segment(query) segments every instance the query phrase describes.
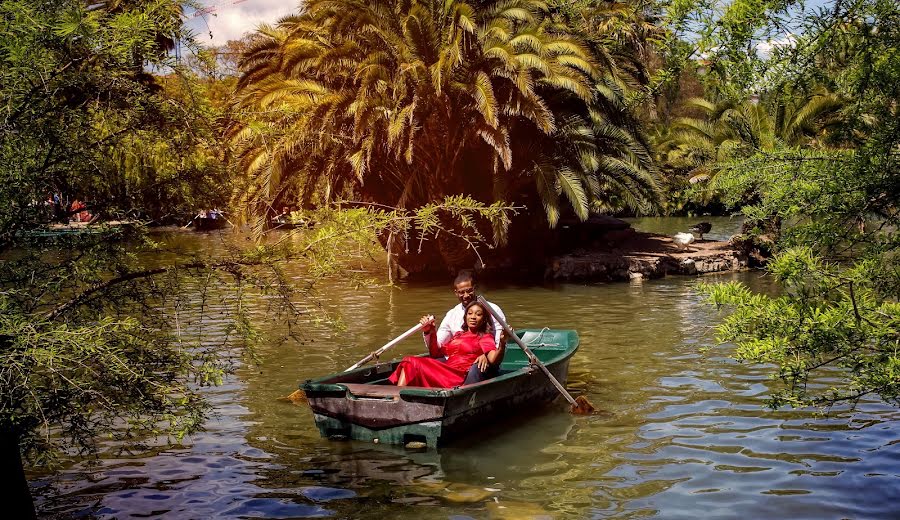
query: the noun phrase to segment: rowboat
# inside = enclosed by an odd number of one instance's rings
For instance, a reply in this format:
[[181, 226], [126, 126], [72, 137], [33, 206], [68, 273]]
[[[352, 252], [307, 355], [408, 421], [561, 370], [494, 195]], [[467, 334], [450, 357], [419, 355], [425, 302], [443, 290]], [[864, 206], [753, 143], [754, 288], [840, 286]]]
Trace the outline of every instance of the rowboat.
[[53, 224], [40, 228], [21, 231], [17, 235], [29, 239], [43, 239], [48, 240], [90, 236], [91, 235], [103, 235], [105, 238], [123, 234], [123, 229], [128, 227], [141, 225], [140, 223], [127, 221], [108, 221], [99, 223], [78, 222], [74, 222], [66, 224]]
[[209, 231], [223, 229], [228, 225], [228, 221], [223, 217], [214, 218], [204, 217], [197, 217], [193, 219], [194, 231]]
[[[399, 360], [375, 364], [301, 383], [300, 388], [305, 394], [321, 435], [327, 438], [340, 438], [391, 444], [425, 443], [429, 448], [444, 445], [472, 430], [496, 420], [498, 416], [519, 413], [553, 401], [561, 394], [538, 367], [529, 363], [528, 358], [518, 345], [509, 341], [498, 376], [483, 382], [451, 388], [398, 387], [390, 384], [386, 379], [397, 367]], [[576, 351], [580, 342], [574, 330], [523, 329], [515, 332], [557, 379], [565, 383], [570, 359]]]

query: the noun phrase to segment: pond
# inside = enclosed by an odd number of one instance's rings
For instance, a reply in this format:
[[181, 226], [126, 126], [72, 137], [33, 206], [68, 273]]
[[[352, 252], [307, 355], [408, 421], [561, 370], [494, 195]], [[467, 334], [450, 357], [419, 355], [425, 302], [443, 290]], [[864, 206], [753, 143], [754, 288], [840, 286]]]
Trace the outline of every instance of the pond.
[[[712, 327], [721, 317], [694, 292], [696, 278], [672, 277], [640, 283], [529, 286], [481, 284], [484, 294], [502, 307], [513, 327], [576, 328], [582, 345], [572, 361], [568, 385], [575, 393], [584, 392], [601, 412], [588, 417], [569, 415], [564, 404], [498, 424], [486, 424], [481, 432], [444, 449], [415, 453], [396, 447], [354, 441], [338, 442], [320, 438], [309, 408], [278, 400], [296, 389], [298, 381], [341, 370], [412, 326], [423, 313], [441, 314], [456, 303], [448, 285], [402, 285], [392, 289], [354, 290], [338, 284], [327, 287], [327, 299], [343, 313], [347, 331], [333, 336], [311, 319], [303, 341], [263, 344], [257, 364], [246, 364], [223, 385], [207, 391], [216, 413], [203, 431], [181, 445], [129, 455], [108, 448], [97, 465], [75, 464], [52, 477], [35, 480], [39, 510], [52, 517], [157, 518], [608, 518], [656, 517], [663, 518], [887, 518], [897, 515], [900, 411], [873, 399], [861, 403], [856, 411], [838, 410], [823, 418], [810, 411], [770, 411], [762, 403], [772, 384], [764, 367], [742, 365], [730, 359], [731, 346], [714, 346]], [[759, 291], [772, 291], [771, 283], [759, 273], [745, 272], [703, 280], [741, 280]], [[197, 251], [217, 249], [224, 234], [176, 236]], [[422, 342], [411, 338], [394, 349], [393, 356], [422, 352]], [[296, 265], [288, 271], [300, 282], [303, 271]]]
[[732, 236], [740, 233], [744, 218], [741, 214], [732, 217], [726, 216], [673, 217], [646, 217], [626, 218], [622, 219], [631, 224], [634, 229], [644, 232], [656, 233], [671, 236], [679, 232], [687, 232], [693, 226], [701, 222], [711, 223], [711, 231], [702, 237], [707, 240], [728, 241]]

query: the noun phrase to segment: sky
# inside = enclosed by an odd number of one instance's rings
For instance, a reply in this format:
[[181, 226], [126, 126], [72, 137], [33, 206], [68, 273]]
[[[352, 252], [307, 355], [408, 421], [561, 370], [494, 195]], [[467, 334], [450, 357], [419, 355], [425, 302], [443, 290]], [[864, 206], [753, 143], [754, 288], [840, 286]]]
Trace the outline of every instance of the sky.
[[[188, 25], [195, 33], [198, 42], [207, 45], [217, 46], [225, 43], [229, 40], [239, 39], [243, 34], [254, 31], [258, 25], [263, 23], [274, 24], [277, 20], [286, 15], [297, 12], [301, 0], [200, 0], [202, 4], [213, 11], [208, 14], [189, 18]], [[188, 17], [193, 15], [188, 11]]]
[[[302, 0], [198, 0], [211, 12], [196, 16], [189, 12], [188, 27], [194, 31], [198, 42], [205, 45], [217, 46], [225, 43], [229, 40], [239, 39], [243, 34], [254, 31], [261, 23], [273, 24], [282, 17], [297, 12]], [[776, 41], [760, 43], [760, 52], [767, 56], [771, 51], [772, 46], [789, 43], [793, 40], [793, 35], [785, 35]], [[820, 8], [833, 0], [806, 0], [805, 5], [807, 10]]]

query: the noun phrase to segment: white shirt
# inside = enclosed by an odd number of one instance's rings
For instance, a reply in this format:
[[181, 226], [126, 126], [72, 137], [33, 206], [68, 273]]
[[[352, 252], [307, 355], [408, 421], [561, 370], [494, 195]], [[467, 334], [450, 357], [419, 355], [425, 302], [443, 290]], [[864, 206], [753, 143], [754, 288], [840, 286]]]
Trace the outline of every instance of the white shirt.
[[[448, 341], [454, 334], [463, 330], [465, 310], [461, 302], [448, 311], [437, 330], [437, 341], [438, 345], [442, 345]], [[495, 344], [499, 347], [501, 332], [502, 334], [502, 327], [497, 320], [491, 317], [493, 323]], [[491, 307], [495, 313], [505, 321], [505, 316], [500, 308], [491, 302], [487, 302]]]

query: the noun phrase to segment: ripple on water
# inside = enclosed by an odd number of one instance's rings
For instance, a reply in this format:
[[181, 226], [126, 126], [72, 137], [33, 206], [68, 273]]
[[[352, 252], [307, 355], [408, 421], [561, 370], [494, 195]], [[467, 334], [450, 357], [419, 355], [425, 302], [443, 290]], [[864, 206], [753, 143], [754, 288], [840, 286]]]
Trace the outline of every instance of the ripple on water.
[[334, 512], [317, 505], [309, 505], [293, 503], [286, 500], [258, 499], [243, 500], [235, 507], [223, 511], [222, 515], [232, 518], [258, 517], [263, 518], [304, 518], [333, 516]]
[[300, 489], [302, 495], [316, 502], [327, 502], [333, 500], [354, 498], [357, 495], [354, 491], [345, 489], [332, 488], [317, 486], [307, 486]]
[[[741, 364], [730, 358], [731, 346], [701, 350], [714, 342], [708, 325], [721, 318], [692, 291], [693, 278], [669, 278], [640, 284], [566, 284], [544, 287], [484, 286], [490, 300], [500, 303], [513, 325], [578, 329], [582, 346], [572, 362], [570, 379], [603, 413], [586, 417], [571, 416], [561, 407], [488, 426], [474, 438], [435, 452], [416, 453], [367, 443], [336, 443], [320, 439], [308, 409], [276, 401], [297, 387], [297, 381], [340, 370], [410, 327], [425, 310], [438, 314], [455, 302], [444, 284], [358, 293], [339, 285], [323, 287], [353, 325], [339, 337], [320, 333], [322, 324], [309, 322], [304, 343], [262, 344], [257, 352], [259, 364], [245, 367], [223, 385], [206, 391], [217, 413], [204, 431], [193, 436], [180, 447], [157, 447], [150, 453], [133, 456], [117, 455], [120, 444], [104, 442], [100, 465], [73, 464], [47, 485], [36, 481], [40, 510], [47, 515], [122, 518], [153, 513], [164, 518], [282, 518], [332, 516], [339, 518], [624, 518], [654, 516], [667, 519], [729, 518], [893, 518], [900, 499], [900, 449], [900, 412], [875, 400], [862, 401], [856, 411], [837, 410], [825, 418], [805, 410], [772, 412], [762, 402], [775, 386], [766, 367]], [[767, 291], [766, 282], [751, 273], [711, 278], [741, 280]], [[411, 340], [394, 347], [394, 357], [421, 352], [421, 342]], [[204, 325], [206, 332], [224, 334], [230, 324], [225, 314]], [[302, 280], [303, 269], [288, 267], [287, 274]], [[270, 323], [272, 334], [284, 334], [284, 324]]]

